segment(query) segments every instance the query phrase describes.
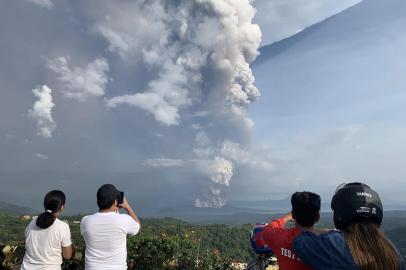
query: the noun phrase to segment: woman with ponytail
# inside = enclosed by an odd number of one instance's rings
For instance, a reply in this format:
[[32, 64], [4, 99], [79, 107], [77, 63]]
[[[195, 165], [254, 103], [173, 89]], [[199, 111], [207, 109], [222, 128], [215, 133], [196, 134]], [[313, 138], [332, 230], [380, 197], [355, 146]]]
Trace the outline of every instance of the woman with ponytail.
[[367, 185], [362, 183], [350, 183], [339, 186], [336, 191], [331, 203], [331, 207], [333, 211], [334, 223], [337, 229], [323, 234], [317, 235], [311, 232], [304, 232], [295, 239], [293, 243], [294, 250], [300, 259], [306, 264], [317, 270], [404, 270], [405, 268], [403, 260], [400, 254], [391, 242], [384, 234], [380, 228], [383, 218], [383, 209], [381, 201], [378, 194]]
[[36, 218], [33, 219], [27, 227], [25, 233], [25, 238], [26, 250], [22, 265], [20, 270], [35, 270], [39, 269], [56, 270], [61, 270], [62, 258], [70, 259], [72, 255], [72, 247], [70, 230], [68, 224], [58, 219], [59, 215], [64, 211], [65, 199], [65, 194], [61, 191], [55, 190], [46, 194], [44, 201], [44, 205], [45, 211]]

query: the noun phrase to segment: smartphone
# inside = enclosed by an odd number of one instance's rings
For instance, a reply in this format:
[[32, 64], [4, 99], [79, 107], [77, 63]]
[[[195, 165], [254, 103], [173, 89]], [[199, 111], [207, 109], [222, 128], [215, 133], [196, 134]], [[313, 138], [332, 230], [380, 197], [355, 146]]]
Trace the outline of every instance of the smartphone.
[[117, 198], [117, 204], [119, 205], [123, 204], [124, 200], [124, 192], [119, 192], [119, 194]]

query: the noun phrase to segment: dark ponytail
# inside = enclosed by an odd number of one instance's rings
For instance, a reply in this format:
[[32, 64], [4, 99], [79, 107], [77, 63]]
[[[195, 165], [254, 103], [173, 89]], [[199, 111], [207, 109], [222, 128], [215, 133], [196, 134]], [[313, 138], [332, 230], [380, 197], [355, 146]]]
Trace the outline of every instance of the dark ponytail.
[[56, 218], [55, 218], [53, 214], [59, 211], [61, 208], [65, 203], [65, 195], [62, 191], [56, 190], [54, 190], [48, 193], [47, 193], [44, 199], [44, 204], [45, 212], [39, 215], [36, 221], [36, 225], [41, 229], [45, 229], [51, 226], [54, 222]]

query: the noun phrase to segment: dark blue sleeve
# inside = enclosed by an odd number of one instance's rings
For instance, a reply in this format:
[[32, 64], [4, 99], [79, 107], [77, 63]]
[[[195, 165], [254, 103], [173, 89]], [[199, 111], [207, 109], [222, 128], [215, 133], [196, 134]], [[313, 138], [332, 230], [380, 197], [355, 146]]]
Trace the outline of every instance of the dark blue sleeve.
[[397, 249], [395, 248], [399, 256], [400, 260], [400, 270], [406, 270], [404, 261], [403, 257]]
[[333, 269], [338, 270], [357, 270], [358, 268], [354, 262], [351, 255], [342, 233], [337, 231], [333, 231], [317, 235], [311, 232], [304, 232], [293, 240], [293, 249], [300, 259], [306, 264], [318, 270], [329, 270]]
[[403, 256], [402, 255], [397, 248], [393, 243], [394, 242], [390, 242], [392, 241], [388, 239], [388, 240], [392, 246], [395, 250], [398, 256], [399, 256], [400, 262], [400, 270], [406, 270]]

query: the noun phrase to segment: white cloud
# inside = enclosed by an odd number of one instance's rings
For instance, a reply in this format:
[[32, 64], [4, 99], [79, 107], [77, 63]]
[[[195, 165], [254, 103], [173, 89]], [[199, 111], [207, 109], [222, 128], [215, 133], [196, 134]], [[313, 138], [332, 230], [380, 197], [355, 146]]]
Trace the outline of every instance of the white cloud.
[[90, 97], [94, 97], [103, 96], [105, 93], [105, 88], [108, 81], [107, 73], [109, 70], [109, 66], [107, 60], [103, 58], [96, 59], [85, 67], [75, 67], [71, 68], [68, 63], [70, 59], [67, 57], [59, 57], [54, 59], [48, 59], [47, 64], [50, 69], [59, 75], [59, 80], [61, 83], [61, 89], [66, 97], [76, 99], [82, 101]]
[[52, 90], [48, 86], [44, 85], [31, 90], [38, 99], [34, 104], [33, 108], [29, 112], [29, 116], [37, 122], [38, 131], [38, 135], [39, 135], [45, 138], [52, 138], [52, 133], [55, 129], [56, 125], [52, 117], [52, 110], [55, 105], [52, 98]]
[[43, 8], [49, 9], [53, 8], [54, 5], [52, 1], [50, 0], [25, 0], [27, 1], [35, 4]]
[[205, 117], [209, 114], [208, 113], [207, 111], [199, 111], [194, 113], [190, 116], [193, 117]]
[[6, 140], [12, 140], [16, 137], [15, 136], [14, 134], [8, 134], [10, 133], [6, 134], [5, 135]]
[[129, 45], [123, 38], [120, 34], [115, 32], [111, 29], [105, 26], [100, 24], [95, 26], [95, 31], [97, 32], [109, 41], [110, 45], [109, 46], [109, 51], [114, 52], [118, 52], [122, 58], [124, 58], [128, 52], [130, 47]]
[[255, 0], [254, 5], [257, 9], [257, 12], [254, 21], [260, 25], [263, 33], [263, 37], [262, 44], [266, 45], [293, 35], [312, 25], [321, 21], [346, 9], [362, 1], [363, 0], [342, 0], [338, 1], [334, 0], [271, 0]]
[[338, 143], [345, 143], [349, 142], [353, 139], [355, 135], [361, 131], [362, 127], [363, 126], [357, 125], [349, 125], [342, 127], [336, 128], [329, 132], [325, 139], [324, 143], [326, 143], [326, 145], [334, 145]]
[[43, 154], [39, 153], [38, 154], [37, 152], [36, 157], [44, 160], [48, 160], [49, 159], [48, 155]]
[[90, 139], [91, 137], [87, 134], [81, 134], [78, 136], [82, 139]]
[[118, 53], [123, 60], [127, 61], [131, 60], [135, 57], [143, 56], [145, 54], [146, 58], [150, 57], [155, 58], [160, 56], [153, 57], [153, 53], [149, 53], [151, 48], [162, 45], [167, 38], [167, 24], [163, 20], [167, 15], [161, 2], [156, 0], [152, 0], [144, 3], [137, 1], [120, 2], [120, 4], [113, 2], [108, 2], [103, 3], [107, 15], [97, 21], [93, 27], [93, 31], [104, 38], [109, 44], [109, 51]]
[[193, 129], [198, 130], [202, 127], [198, 124], [192, 124], [191, 127]]
[[184, 166], [184, 161], [180, 159], [174, 159], [162, 158], [159, 158], [155, 159], [146, 159], [143, 163], [144, 166], [153, 167], [162, 167], [166, 168], [171, 167], [180, 167]]

